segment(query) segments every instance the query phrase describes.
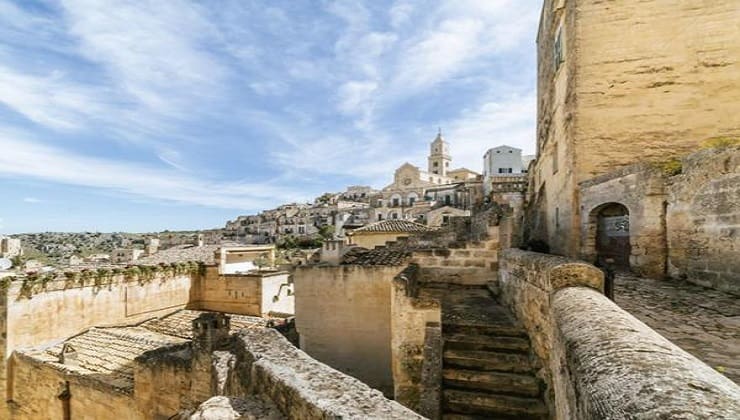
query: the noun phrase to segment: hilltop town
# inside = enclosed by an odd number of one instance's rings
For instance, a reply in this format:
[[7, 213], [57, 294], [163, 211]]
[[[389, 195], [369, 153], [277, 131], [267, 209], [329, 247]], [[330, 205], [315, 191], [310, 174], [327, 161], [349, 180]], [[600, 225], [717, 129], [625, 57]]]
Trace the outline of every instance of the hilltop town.
[[[537, 109], [536, 156], [528, 156], [499, 138], [480, 151], [481, 169], [455, 168], [453, 156], [462, 139], [430, 134], [427, 156], [406, 156], [384, 187], [348, 186], [344, 192], [322, 194], [311, 203], [287, 204], [253, 215], [241, 215], [214, 230], [155, 234], [45, 234], [0, 237], [0, 257], [23, 263], [0, 268], [0, 392], [7, 396], [0, 408], [0, 418], [19, 419], [326, 419], [740, 419], [740, 40], [736, 29], [740, 10], [735, 0], [680, 4], [663, 0], [574, 1], [544, 0], [537, 35]], [[18, 260], [26, 250], [53, 254], [47, 265]]]

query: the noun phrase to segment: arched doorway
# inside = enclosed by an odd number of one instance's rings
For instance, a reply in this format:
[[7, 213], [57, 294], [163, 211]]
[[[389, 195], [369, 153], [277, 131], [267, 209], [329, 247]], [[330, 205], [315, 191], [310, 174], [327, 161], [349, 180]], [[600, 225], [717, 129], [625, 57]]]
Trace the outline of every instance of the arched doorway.
[[623, 205], [619, 203], [609, 203], [596, 207], [592, 212], [591, 216], [596, 228], [595, 249], [598, 262], [604, 262], [608, 259], [612, 260], [614, 265], [618, 268], [625, 269], [629, 269], [630, 265], [629, 260], [631, 252], [630, 237], [629, 210]]

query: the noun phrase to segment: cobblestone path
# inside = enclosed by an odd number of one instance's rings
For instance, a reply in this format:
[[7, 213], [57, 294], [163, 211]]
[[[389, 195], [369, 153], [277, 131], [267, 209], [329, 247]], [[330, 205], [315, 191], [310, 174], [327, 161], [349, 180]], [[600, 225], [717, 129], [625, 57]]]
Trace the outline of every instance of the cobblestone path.
[[659, 281], [626, 275], [618, 275], [615, 284], [615, 300], [617, 304], [680, 347], [724, 374], [736, 383], [740, 384], [740, 298], [729, 294], [678, 281]]

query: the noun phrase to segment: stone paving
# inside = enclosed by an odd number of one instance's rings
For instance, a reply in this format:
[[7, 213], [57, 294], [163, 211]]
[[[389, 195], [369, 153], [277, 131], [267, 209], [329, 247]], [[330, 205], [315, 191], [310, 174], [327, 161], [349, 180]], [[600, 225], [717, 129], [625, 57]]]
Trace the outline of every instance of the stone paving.
[[677, 345], [725, 375], [736, 383], [740, 384], [740, 297], [679, 281], [659, 281], [627, 275], [618, 275], [615, 284], [615, 300], [617, 304]]

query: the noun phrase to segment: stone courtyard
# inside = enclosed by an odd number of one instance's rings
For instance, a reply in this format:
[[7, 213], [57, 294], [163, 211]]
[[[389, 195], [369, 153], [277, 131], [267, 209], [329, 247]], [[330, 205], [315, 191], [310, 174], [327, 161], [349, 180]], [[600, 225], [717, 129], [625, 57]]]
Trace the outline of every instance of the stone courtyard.
[[615, 284], [615, 299], [617, 304], [680, 347], [722, 373], [736, 383], [740, 383], [740, 299], [733, 295], [683, 282], [673, 281], [660, 281], [623, 274], [617, 276]]

